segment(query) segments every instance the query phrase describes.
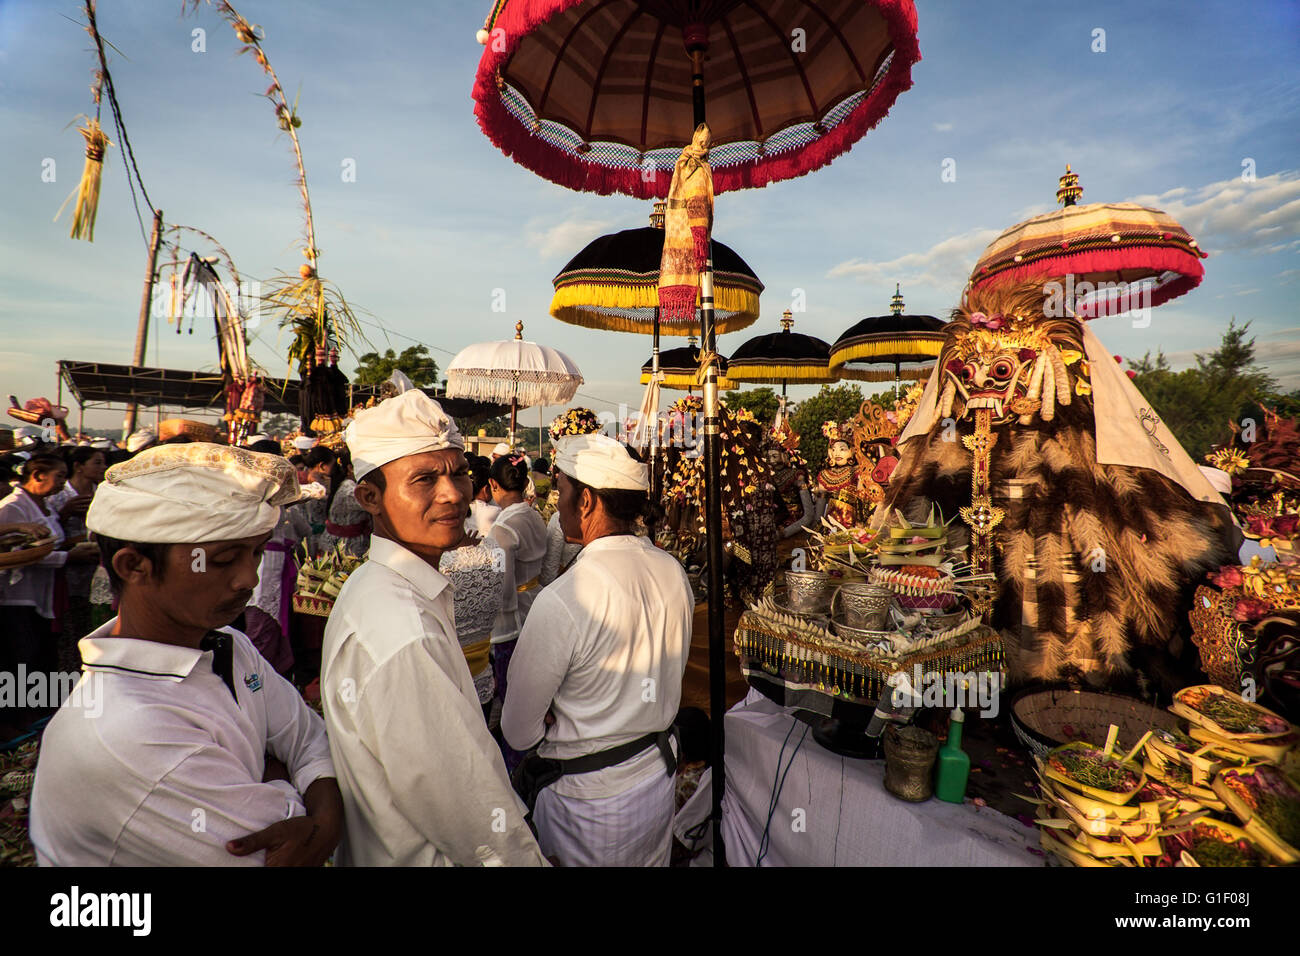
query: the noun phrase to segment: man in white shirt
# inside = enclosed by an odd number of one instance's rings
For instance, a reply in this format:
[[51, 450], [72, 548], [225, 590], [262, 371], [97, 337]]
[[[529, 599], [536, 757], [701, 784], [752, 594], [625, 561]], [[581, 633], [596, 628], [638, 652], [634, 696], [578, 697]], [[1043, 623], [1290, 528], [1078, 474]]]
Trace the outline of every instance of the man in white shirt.
[[348, 578], [329, 617], [322, 653], [321, 689], [330, 745], [344, 798], [346, 829], [337, 860], [342, 865], [547, 865], [524, 819], [524, 809], [511, 787], [499, 750], [487, 729], [465, 657], [458, 643], [449, 581], [438, 569], [441, 555], [462, 541], [471, 490], [461, 434], [439, 405], [419, 390], [410, 390], [358, 413], [346, 433], [357, 482], [356, 499], [374, 520], [368, 561]]
[[321, 720], [230, 623], [241, 613], [255, 584], [261, 551], [285, 504], [299, 495], [292, 468], [282, 459], [206, 443], [154, 447], [107, 471], [87, 515], [119, 599], [119, 615], [78, 644], [85, 663], [83, 675], [45, 731], [34, 783], [30, 833], [42, 865], [322, 865], [334, 850], [342, 828], [342, 805]]
[[543, 853], [567, 866], [668, 866], [670, 854], [676, 756], [668, 732], [677, 714], [691, 637], [693, 601], [686, 573], [674, 558], [634, 532], [635, 520], [646, 500], [648, 469], [630, 456], [623, 445], [603, 435], [579, 435], [558, 439], [555, 473], [559, 491], [559, 516], [566, 538], [584, 545], [573, 565], [535, 599], [509, 666], [510, 689], [501, 718], [502, 732], [513, 749], [539, 749], [521, 768], [521, 781], [553, 779], [536, 794], [534, 819]]

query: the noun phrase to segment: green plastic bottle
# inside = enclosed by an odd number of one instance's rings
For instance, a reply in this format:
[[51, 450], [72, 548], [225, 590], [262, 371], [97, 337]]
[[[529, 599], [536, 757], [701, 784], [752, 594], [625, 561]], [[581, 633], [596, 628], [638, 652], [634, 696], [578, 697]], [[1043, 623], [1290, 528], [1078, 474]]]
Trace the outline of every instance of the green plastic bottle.
[[937, 758], [935, 788], [935, 797], [946, 802], [961, 804], [964, 799], [970, 768], [970, 758], [962, 749], [961, 745], [964, 714], [959, 706], [951, 712], [947, 740], [940, 749]]

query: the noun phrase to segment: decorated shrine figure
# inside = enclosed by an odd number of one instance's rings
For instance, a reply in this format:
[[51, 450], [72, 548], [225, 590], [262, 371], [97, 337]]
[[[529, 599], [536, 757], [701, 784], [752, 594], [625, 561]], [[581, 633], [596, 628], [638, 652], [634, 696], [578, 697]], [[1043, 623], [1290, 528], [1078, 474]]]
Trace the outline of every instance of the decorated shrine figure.
[[[776, 573], [777, 511], [772, 471], [766, 459], [762, 428], [744, 410], [734, 413], [720, 402], [721, 433], [720, 473], [726, 577], [732, 597], [755, 600]], [[705, 527], [703, 434], [697, 424], [703, 421], [703, 402], [698, 396], [687, 396], [670, 406], [661, 438], [662, 483], [665, 518], [657, 533], [657, 543], [680, 559], [692, 576], [700, 574], [707, 560]]]
[[780, 537], [784, 539], [792, 537], [807, 529], [815, 519], [815, 507], [808, 478], [807, 464], [799, 450], [800, 437], [790, 424], [789, 418], [781, 418], [766, 436], [766, 458], [773, 474], [773, 483], [776, 494], [778, 519], [782, 525]]
[[828, 441], [827, 464], [816, 476], [815, 490], [825, 497], [824, 517], [846, 528], [856, 527], [869, 508], [860, 493], [858, 467], [854, 451], [852, 429], [850, 423], [825, 422], [821, 428]]
[[960, 514], [970, 539], [968, 557], [977, 570], [995, 572], [1001, 589], [994, 606], [982, 608], [1004, 632], [1011, 680], [1051, 679], [1077, 672], [1097, 684], [1152, 657], [1163, 657], [1190, 607], [1190, 584], [1236, 552], [1233, 528], [1222, 500], [1090, 329], [1073, 318], [1048, 318], [1041, 282], [972, 289], [965, 307], [954, 311], [940, 361], [898, 442], [900, 457], [885, 504], [872, 521], [876, 526], [897, 506], [911, 519], [923, 518], [933, 503], [945, 514]]

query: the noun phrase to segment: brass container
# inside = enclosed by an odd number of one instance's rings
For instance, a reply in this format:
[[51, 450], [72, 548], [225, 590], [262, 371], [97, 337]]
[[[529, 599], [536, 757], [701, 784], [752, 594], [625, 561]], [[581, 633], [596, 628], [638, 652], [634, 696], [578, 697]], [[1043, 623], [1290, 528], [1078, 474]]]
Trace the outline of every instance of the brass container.
[[919, 727], [911, 726], [900, 728], [892, 724], [887, 727], [884, 735], [885, 771], [884, 786], [892, 795], [909, 802], [922, 802], [929, 799], [933, 794], [934, 767], [939, 747], [938, 739], [932, 734]]

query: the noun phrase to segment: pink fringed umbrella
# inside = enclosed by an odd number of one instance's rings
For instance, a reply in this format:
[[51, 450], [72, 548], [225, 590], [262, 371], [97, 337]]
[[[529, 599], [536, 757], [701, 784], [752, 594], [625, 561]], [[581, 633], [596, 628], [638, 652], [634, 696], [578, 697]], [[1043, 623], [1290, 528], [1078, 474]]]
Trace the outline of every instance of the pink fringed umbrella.
[[580, 191], [666, 197], [674, 163], [691, 137], [697, 101], [707, 94], [715, 193], [765, 185], [815, 171], [849, 149], [885, 116], [900, 93], [911, 87], [911, 68], [920, 58], [913, 0], [550, 0], [499, 0], [478, 37], [485, 45], [473, 91], [477, 118], [486, 135], [513, 160], [549, 180]]
[[970, 277], [968, 291], [985, 285], [1072, 277], [1068, 294], [1078, 318], [1084, 319], [1117, 314], [1136, 308], [1156, 306], [1191, 290], [1201, 283], [1205, 271], [1199, 260], [1207, 257], [1187, 231], [1167, 213], [1131, 203], [1076, 204], [1083, 191], [1069, 165], [1060, 180], [1056, 198], [1063, 208], [1025, 221], [1008, 229], [985, 249]]

